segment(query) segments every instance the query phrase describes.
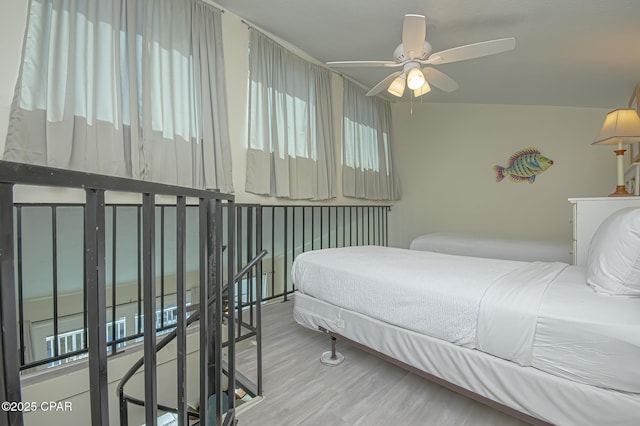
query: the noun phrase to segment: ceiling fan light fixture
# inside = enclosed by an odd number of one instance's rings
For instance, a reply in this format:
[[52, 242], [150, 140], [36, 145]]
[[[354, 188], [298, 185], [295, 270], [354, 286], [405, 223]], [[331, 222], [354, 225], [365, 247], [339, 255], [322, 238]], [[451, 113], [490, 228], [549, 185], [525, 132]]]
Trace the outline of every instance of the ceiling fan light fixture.
[[425, 78], [423, 72], [418, 68], [412, 68], [409, 72], [407, 78], [407, 85], [411, 90], [415, 90], [421, 88], [425, 82]]
[[402, 97], [403, 94], [405, 89], [406, 77], [402, 74], [394, 79], [392, 83], [388, 87], [387, 91], [391, 94], [398, 97]]
[[[385, 67], [402, 68], [402, 70], [391, 73], [367, 92], [366, 96], [374, 96], [385, 90], [395, 96], [402, 97], [407, 86], [418, 97], [431, 91], [430, 85], [425, 86], [426, 79], [436, 87], [446, 92], [454, 91], [459, 87], [457, 83], [444, 73], [428, 66], [457, 62], [497, 54], [515, 49], [515, 38], [511, 37], [486, 41], [454, 47], [434, 53], [431, 45], [426, 40], [426, 19], [424, 15], [406, 14], [403, 21], [402, 32], [402, 42], [394, 49], [393, 60], [339, 61], [326, 62], [329, 66], [352, 67]], [[405, 83], [404, 89], [399, 85], [403, 79]], [[397, 78], [402, 74], [402, 79]]]
[[425, 80], [424, 84], [420, 87], [418, 89], [414, 89], [413, 91], [414, 95], [416, 98], [428, 93], [431, 91], [431, 88], [427, 81]]

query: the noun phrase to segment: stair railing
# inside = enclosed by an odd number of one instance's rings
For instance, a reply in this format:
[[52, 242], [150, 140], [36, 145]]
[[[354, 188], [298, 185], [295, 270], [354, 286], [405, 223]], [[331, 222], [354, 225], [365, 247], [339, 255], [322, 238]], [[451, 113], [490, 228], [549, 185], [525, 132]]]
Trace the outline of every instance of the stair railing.
[[[135, 374], [144, 364], [144, 357], [140, 357], [130, 368], [121, 379], [116, 389], [116, 392], [119, 400], [120, 422], [120, 426], [128, 426], [128, 403], [145, 407], [145, 401], [141, 399], [128, 395], [124, 393], [124, 387]], [[268, 253], [266, 250], [262, 250], [259, 254], [252, 258], [234, 277], [234, 284], [239, 283], [253, 267], [257, 265]], [[177, 337], [177, 327], [161, 339], [156, 346], [156, 353], [166, 346]], [[199, 320], [201, 311], [197, 310], [186, 320], [185, 328]], [[157, 404], [158, 410], [166, 412], [178, 414], [178, 409], [160, 404]], [[188, 418], [199, 419], [199, 413], [187, 411]], [[208, 303], [209, 307], [213, 306], [216, 301], [216, 296], [215, 294], [209, 298]], [[228, 284], [224, 284], [222, 290], [223, 295], [228, 292]], [[229, 336], [234, 336], [234, 333], [228, 333]], [[260, 303], [260, 299], [256, 302]]]

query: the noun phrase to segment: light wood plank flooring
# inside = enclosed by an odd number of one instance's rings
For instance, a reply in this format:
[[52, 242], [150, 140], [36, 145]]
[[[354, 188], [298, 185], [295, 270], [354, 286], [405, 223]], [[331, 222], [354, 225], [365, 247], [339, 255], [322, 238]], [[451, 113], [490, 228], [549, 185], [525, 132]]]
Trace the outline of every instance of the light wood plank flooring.
[[[263, 308], [264, 399], [246, 405], [238, 410], [239, 425], [279, 426], [300, 425], [310, 426], [377, 425], [418, 425], [493, 426], [524, 425], [524, 423], [401, 369], [344, 343], [338, 343], [338, 349], [346, 358], [340, 366], [330, 367], [320, 363], [319, 356], [331, 348], [328, 336], [305, 328], [295, 323], [292, 313], [293, 301], [285, 302], [275, 302]], [[255, 350], [238, 352], [240, 372], [252, 378], [255, 374]]]

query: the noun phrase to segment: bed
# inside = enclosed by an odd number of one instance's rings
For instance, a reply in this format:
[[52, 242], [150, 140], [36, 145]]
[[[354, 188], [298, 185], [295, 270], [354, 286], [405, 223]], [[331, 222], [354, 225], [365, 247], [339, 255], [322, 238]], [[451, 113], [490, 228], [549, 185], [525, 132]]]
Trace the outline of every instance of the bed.
[[591, 243], [589, 267], [575, 266], [560, 262], [530, 262], [462, 256], [440, 253], [372, 246], [320, 250], [301, 254], [295, 260], [291, 274], [298, 290], [294, 299], [294, 318], [302, 325], [350, 342], [453, 389], [532, 423], [570, 425], [634, 425], [640, 423], [640, 294], [640, 209], [626, 209], [614, 214], [601, 225]]
[[415, 237], [410, 244], [410, 249], [471, 256], [512, 260], [535, 261], [558, 261], [571, 263], [570, 243], [565, 241], [554, 240], [511, 238], [503, 236], [454, 232], [434, 232]]

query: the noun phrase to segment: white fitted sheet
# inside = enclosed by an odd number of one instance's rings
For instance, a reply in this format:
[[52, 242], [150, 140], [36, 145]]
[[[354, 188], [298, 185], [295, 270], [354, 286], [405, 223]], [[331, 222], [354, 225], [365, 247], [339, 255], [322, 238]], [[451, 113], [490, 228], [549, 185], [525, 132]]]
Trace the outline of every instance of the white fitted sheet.
[[494, 236], [490, 235], [450, 232], [435, 232], [416, 237], [410, 244], [410, 249], [436, 252], [450, 254], [472, 256], [499, 259], [505, 259], [525, 261], [556, 261], [571, 263], [570, 246], [569, 242], [548, 240], [520, 239]]
[[402, 328], [372, 318], [328, 303], [298, 291], [294, 297], [294, 318], [299, 324], [314, 330], [322, 327], [473, 392], [524, 413], [551, 423], [560, 425], [603, 426], [637, 426], [640, 410], [640, 395], [615, 391], [584, 384], [546, 373], [532, 367], [524, 367], [477, 350], [463, 347]]
[[[401, 328], [470, 348], [478, 347], [491, 354], [565, 378], [591, 385], [636, 393], [640, 393], [640, 369], [636, 367], [640, 356], [640, 298], [619, 298], [598, 294], [587, 286], [584, 267], [478, 258], [382, 247], [368, 246], [312, 251], [298, 256], [291, 271], [298, 291], [337, 306]], [[537, 283], [535, 277], [538, 266], [545, 279]], [[510, 283], [514, 289], [523, 289], [518, 297], [511, 295]], [[532, 292], [528, 289], [532, 285], [539, 286]], [[495, 305], [503, 297], [506, 303]]]

